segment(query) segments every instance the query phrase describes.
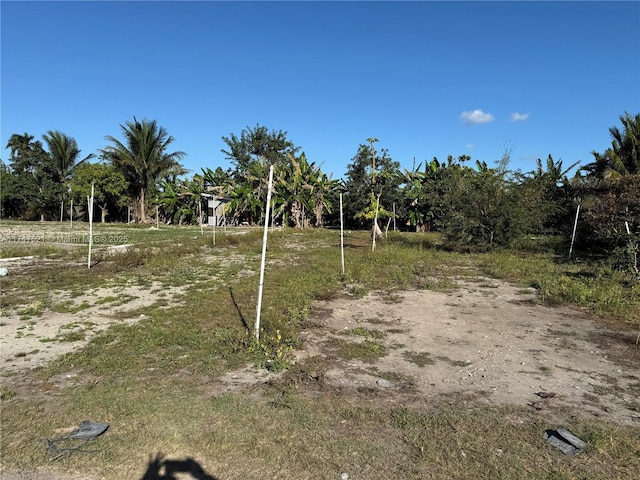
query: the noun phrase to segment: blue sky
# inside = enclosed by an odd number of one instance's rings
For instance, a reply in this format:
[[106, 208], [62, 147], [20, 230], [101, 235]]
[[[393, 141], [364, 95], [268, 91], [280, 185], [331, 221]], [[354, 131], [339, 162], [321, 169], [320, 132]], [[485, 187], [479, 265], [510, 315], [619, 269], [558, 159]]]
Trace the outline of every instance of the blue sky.
[[281, 130], [327, 173], [342, 177], [361, 143], [374, 136], [405, 169], [430, 158], [465, 154], [493, 165], [506, 149], [512, 150], [512, 169], [533, 170], [536, 157], [562, 159], [565, 166], [577, 161], [590, 163], [592, 150], [602, 151], [610, 145], [608, 128], [618, 124], [621, 113], [640, 113], [640, 2], [124, 2], [14, 2], [1, 0], [1, 158], [8, 161], [7, 141], [12, 134], [27, 132], [39, 138], [49, 130], [59, 130], [77, 139], [84, 155], [106, 147], [106, 134], [120, 138], [120, 125], [136, 117], [157, 120], [175, 139], [174, 147], [189, 154], [182, 163], [195, 174], [203, 167], [231, 166], [220, 151], [225, 145], [221, 138], [259, 124], [273, 130]]

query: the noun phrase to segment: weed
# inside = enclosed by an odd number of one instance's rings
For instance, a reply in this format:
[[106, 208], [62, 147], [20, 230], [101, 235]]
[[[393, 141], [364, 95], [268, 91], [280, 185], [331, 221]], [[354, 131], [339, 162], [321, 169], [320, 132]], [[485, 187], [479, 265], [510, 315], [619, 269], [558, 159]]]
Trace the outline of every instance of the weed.
[[287, 368], [292, 359], [293, 345], [284, 340], [281, 334], [280, 330], [276, 330], [275, 336], [271, 337], [262, 335], [260, 340], [254, 339], [251, 343], [249, 349], [254, 354], [256, 366], [275, 372], [279, 372]]
[[69, 313], [73, 314], [89, 308], [92, 306], [86, 301], [84, 301], [80, 304], [74, 306], [73, 302], [70, 301], [54, 305], [51, 307], [51, 311], [58, 313]]
[[4, 387], [0, 387], [0, 400], [3, 401], [8, 400], [16, 396], [16, 392], [8, 389]]
[[27, 319], [34, 316], [41, 316], [46, 308], [46, 302], [39, 300], [28, 305], [22, 309], [18, 310], [17, 314], [18, 313], [21, 319]]
[[403, 356], [406, 361], [414, 364], [422, 368], [426, 366], [435, 364], [435, 361], [431, 358], [431, 354], [427, 352], [403, 352]]
[[357, 336], [361, 336], [367, 339], [384, 339], [387, 335], [386, 333], [380, 330], [373, 330], [362, 327], [357, 327], [352, 329], [346, 330], [342, 332], [344, 335]]
[[366, 289], [362, 286], [358, 285], [353, 286], [349, 288], [349, 293], [358, 298], [364, 298], [367, 294], [368, 293]]
[[366, 363], [372, 363], [388, 354], [386, 347], [383, 345], [369, 340], [365, 340], [361, 342], [351, 342], [338, 339], [332, 339], [328, 341], [328, 346], [336, 350], [340, 357], [351, 360], [354, 359], [360, 360]]

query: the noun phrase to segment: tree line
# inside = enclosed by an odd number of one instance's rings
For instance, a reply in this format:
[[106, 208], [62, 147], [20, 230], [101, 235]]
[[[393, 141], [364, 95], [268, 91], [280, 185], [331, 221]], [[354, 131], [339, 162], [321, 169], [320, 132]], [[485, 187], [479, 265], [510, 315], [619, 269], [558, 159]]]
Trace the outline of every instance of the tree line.
[[371, 228], [377, 236], [389, 228], [442, 232], [450, 244], [483, 247], [511, 245], [524, 235], [555, 234], [569, 235], [578, 204], [583, 206], [577, 239], [585, 246], [614, 250], [636, 267], [640, 230], [640, 114], [619, 116], [620, 126], [610, 127], [611, 147], [602, 152], [593, 151], [593, 162], [579, 168], [570, 179], [567, 175], [577, 164], [567, 166], [550, 155], [529, 172], [509, 170], [510, 150], [493, 166], [465, 155], [422, 162], [403, 170], [384, 147], [377, 150], [378, 139], [372, 137], [359, 145], [343, 180], [332, 179], [280, 130], [271, 130], [259, 125], [222, 138], [226, 146], [221, 152], [233, 167], [203, 168], [192, 176], [180, 163], [186, 153], [172, 150], [174, 138], [155, 121], [133, 119], [121, 125], [121, 139], [107, 135], [108, 146], [84, 158], [74, 138], [58, 131], [49, 131], [39, 140], [27, 133], [11, 135], [6, 147], [10, 152], [9, 164], [1, 163], [1, 218], [56, 219], [69, 214], [64, 205], [86, 206], [92, 183], [102, 221], [126, 221], [130, 211], [134, 222], [149, 222], [149, 213], [156, 210], [163, 222], [177, 224], [200, 224], [205, 216], [205, 195], [214, 195], [225, 200], [226, 220], [232, 223], [263, 224], [269, 166], [274, 165], [273, 221], [282, 226], [302, 228], [338, 225], [339, 194], [344, 196], [344, 220], [347, 228]]

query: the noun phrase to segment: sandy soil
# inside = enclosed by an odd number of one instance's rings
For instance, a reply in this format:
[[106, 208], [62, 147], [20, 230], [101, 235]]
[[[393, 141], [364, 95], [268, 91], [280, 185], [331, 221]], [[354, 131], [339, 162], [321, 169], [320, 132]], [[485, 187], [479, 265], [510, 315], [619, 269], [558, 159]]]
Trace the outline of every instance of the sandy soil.
[[[35, 368], [46, 364], [54, 358], [84, 346], [92, 337], [116, 323], [132, 323], [138, 321], [140, 317], [128, 318], [126, 313], [153, 304], [161, 299], [173, 304], [184, 291], [184, 287], [167, 289], [161, 288], [159, 283], [148, 286], [126, 285], [88, 290], [82, 295], [72, 296], [64, 292], [50, 292], [50, 300], [53, 305], [65, 304], [66, 313], [56, 313], [35, 304], [23, 305], [14, 310], [8, 310], [0, 322], [0, 380], [8, 374]], [[43, 260], [24, 257], [8, 261], [3, 258], [2, 263], [12, 271], [28, 269], [34, 262], [42, 266]], [[85, 338], [70, 341], [64, 341], [72, 335]], [[30, 308], [35, 312], [21, 315], [20, 311]]]
[[[640, 425], [640, 349], [635, 343], [637, 333], [610, 330], [578, 310], [567, 307], [552, 307], [541, 304], [532, 289], [522, 289], [494, 279], [479, 279], [473, 282], [459, 281], [459, 288], [453, 292], [413, 291], [371, 294], [363, 298], [344, 297], [325, 302], [319, 302], [313, 320], [317, 326], [301, 333], [303, 346], [294, 353], [298, 363], [316, 359], [318, 370], [309, 381], [323, 384], [322, 388], [337, 388], [357, 394], [379, 395], [381, 401], [406, 404], [417, 403], [427, 407], [444, 403], [477, 402], [488, 404], [529, 406], [550, 421], [565, 422], [572, 417], [597, 417], [614, 423]], [[366, 338], [352, 333], [354, 329], [376, 332], [385, 337], [368, 339], [386, 346], [388, 354], [371, 363], [358, 360], [345, 361], [337, 351], [336, 341], [361, 342]], [[235, 391], [275, 380], [276, 376], [245, 369], [229, 373], [208, 389], [210, 394]]]

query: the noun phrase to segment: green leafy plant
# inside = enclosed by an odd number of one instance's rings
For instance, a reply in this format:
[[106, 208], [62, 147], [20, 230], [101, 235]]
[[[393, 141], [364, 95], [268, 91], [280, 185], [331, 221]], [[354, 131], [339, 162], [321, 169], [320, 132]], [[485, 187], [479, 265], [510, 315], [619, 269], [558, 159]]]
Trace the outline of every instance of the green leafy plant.
[[275, 372], [282, 371], [288, 367], [292, 359], [293, 345], [288, 341], [284, 339], [278, 328], [274, 336], [262, 336], [260, 340], [254, 339], [249, 347], [250, 352], [254, 354], [256, 366]]

